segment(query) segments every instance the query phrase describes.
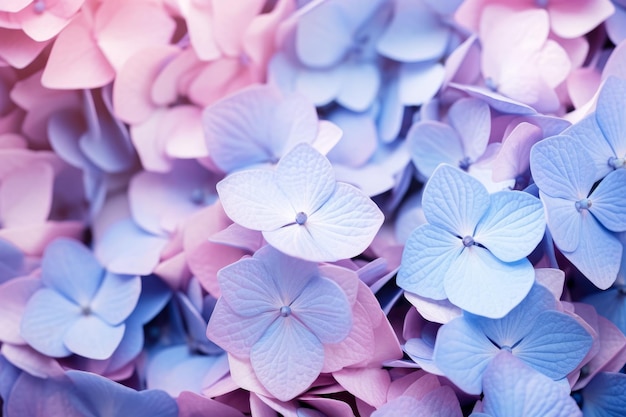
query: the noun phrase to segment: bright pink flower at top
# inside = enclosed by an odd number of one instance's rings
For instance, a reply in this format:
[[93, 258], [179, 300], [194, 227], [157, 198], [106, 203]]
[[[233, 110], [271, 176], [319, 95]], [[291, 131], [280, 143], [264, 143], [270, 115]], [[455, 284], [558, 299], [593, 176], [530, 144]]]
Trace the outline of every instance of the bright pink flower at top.
[[144, 48], [165, 44], [169, 42], [175, 30], [175, 22], [164, 9], [154, 2], [146, 0], [110, 0], [99, 4], [90, 4], [82, 9], [81, 13], [57, 36], [41, 80], [46, 87], [62, 89], [96, 88], [111, 82], [124, 63], [132, 56]]
[[614, 13], [614, 7], [610, 0], [510, 0], [506, 1], [496, 0], [465, 0], [458, 9], [455, 17], [458, 22], [477, 31], [484, 11], [488, 6], [496, 4], [502, 5], [517, 11], [537, 9], [545, 9], [549, 16], [551, 30], [557, 35], [564, 38], [573, 38], [581, 36], [589, 32]]

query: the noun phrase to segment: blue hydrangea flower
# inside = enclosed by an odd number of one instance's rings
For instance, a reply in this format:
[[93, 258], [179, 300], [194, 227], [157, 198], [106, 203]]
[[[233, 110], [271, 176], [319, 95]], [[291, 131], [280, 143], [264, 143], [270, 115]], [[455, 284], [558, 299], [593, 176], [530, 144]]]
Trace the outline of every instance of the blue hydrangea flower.
[[537, 372], [508, 352], [502, 350], [489, 365], [484, 378], [484, 399], [482, 404], [483, 412], [470, 414], [470, 417], [581, 417], [582, 413], [566, 387]]
[[556, 301], [551, 293], [545, 288], [535, 284], [525, 300], [504, 317], [500, 319], [490, 319], [465, 312], [463, 316], [444, 324], [438, 331], [433, 357], [435, 364], [445, 375], [461, 389], [472, 394], [479, 394], [483, 388], [483, 376], [488, 366], [501, 351], [508, 351], [525, 363], [553, 380], [560, 380], [577, 367], [590, 349], [593, 343], [593, 337], [572, 317], [556, 310]]
[[312, 261], [332, 261], [357, 256], [369, 246], [385, 218], [377, 205], [354, 186], [336, 181], [332, 166], [326, 158], [308, 144], [302, 143], [297, 145], [278, 162], [275, 169], [255, 169], [236, 172], [228, 176], [217, 184], [218, 193], [225, 212], [233, 221], [246, 228], [261, 231], [269, 244], [289, 255]]
[[352, 327], [352, 310], [346, 294], [333, 280], [321, 276], [316, 264], [287, 256], [266, 245], [255, 253], [254, 257], [243, 259], [220, 270], [218, 277], [222, 294], [215, 307], [207, 328], [207, 337], [236, 357], [249, 360], [257, 378], [270, 393], [282, 401], [289, 400], [306, 389], [317, 378], [324, 364], [324, 344], [338, 343], [347, 337]]
[[78, 241], [67, 239], [57, 239], [49, 245], [44, 253], [41, 270], [41, 279], [43, 286], [30, 298], [22, 318], [21, 333], [25, 341], [36, 350], [48, 356], [57, 357], [69, 356], [73, 353], [89, 358], [102, 360], [110, 357], [121, 342], [124, 335], [126, 326], [125, 322], [136, 307], [141, 291], [141, 279], [137, 276], [119, 275], [106, 271], [96, 260], [92, 253]]
[[448, 165], [441, 165], [435, 171], [424, 189], [423, 210], [428, 223], [417, 228], [407, 240], [397, 278], [398, 285], [407, 291], [436, 300], [449, 299], [452, 304], [472, 313], [493, 318], [503, 317], [525, 297], [534, 282], [534, 269], [526, 258], [543, 237], [545, 226], [542, 204], [538, 199], [526, 193], [514, 191], [502, 191], [490, 195], [479, 181], [458, 169]]
[[617, 278], [623, 249], [614, 232], [626, 231], [626, 169], [612, 170], [597, 184], [598, 172], [593, 157], [570, 136], [562, 135], [549, 138], [533, 145], [530, 158], [532, 175], [540, 191], [540, 196], [546, 208], [547, 224], [556, 245], [561, 251], [593, 284], [602, 289], [610, 287]]

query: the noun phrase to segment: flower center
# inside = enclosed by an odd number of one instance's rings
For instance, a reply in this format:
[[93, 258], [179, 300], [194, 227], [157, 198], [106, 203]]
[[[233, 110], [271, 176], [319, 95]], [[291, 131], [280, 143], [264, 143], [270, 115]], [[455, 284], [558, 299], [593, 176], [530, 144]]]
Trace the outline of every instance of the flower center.
[[283, 317], [288, 317], [290, 314], [291, 316], [291, 309], [290, 307], [285, 305], [280, 308], [280, 315]]
[[195, 205], [202, 206], [209, 205], [212, 201], [214, 196], [209, 192], [205, 190], [200, 188], [196, 188], [191, 191], [190, 199]]
[[460, 160], [458, 164], [459, 168], [463, 170], [464, 171], [468, 171], [469, 168], [471, 164], [470, 158], [468, 157], [464, 157], [464, 158]]
[[473, 237], [468, 235], [468, 236], [463, 237], [462, 242], [465, 247], [469, 247], [475, 245], [475, 241], [474, 241]]
[[585, 198], [580, 200], [575, 203], [576, 209], [579, 211], [584, 210], [588, 210], [592, 205], [592, 203], [590, 199], [589, 198]]
[[38, 14], [40, 14], [44, 12], [46, 8], [45, 0], [36, 0], [33, 4], [34, 12]]
[[617, 169], [625, 166], [626, 164], [626, 157], [619, 158], [615, 157], [611, 157], [608, 161], [608, 165], [614, 169]]
[[485, 77], [485, 84], [488, 89], [494, 92], [496, 92], [498, 87], [495, 81], [491, 77], [487, 77], [486, 79]]
[[86, 305], [81, 307], [81, 313], [83, 316], [87, 316], [91, 315], [92, 311], [90, 307], [91, 306]]
[[512, 348], [511, 347], [507, 345], [504, 345], [500, 347], [500, 350], [504, 350], [510, 352], [512, 352]]
[[296, 215], [295, 222], [299, 225], [304, 225], [306, 222], [308, 218], [307, 214], [303, 212], [298, 212]]

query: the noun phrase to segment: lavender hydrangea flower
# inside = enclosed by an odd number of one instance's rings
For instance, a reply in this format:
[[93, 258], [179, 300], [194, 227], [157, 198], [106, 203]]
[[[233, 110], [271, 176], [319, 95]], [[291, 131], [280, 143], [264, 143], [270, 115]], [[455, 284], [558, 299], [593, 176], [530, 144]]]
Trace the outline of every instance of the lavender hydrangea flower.
[[526, 258], [544, 236], [545, 222], [541, 202], [530, 194], [514, 191], [502, 191], [490, 195], [479, 181], [457, 169], [448, 165], [442, 165], [436, 169], [425, 188], [423, 198], [423, 211], [428, 223], [417, 228], [407, 240], [397, 280], [399, 286], [407, 291], [436, 300], [449, 299], [452, 304], [472, 313], [494, 318], [501, 318], [510, 311], [526, 296], [534, 281], [534, 269]]
[[547, 223], [555, 243], [562, 252], [593, 284], [602, 289], [607, 289], [617, 279], [623, 247], [613, 232], [626, 231], [626, 195], [623, 191], [626, 186], [626, 170], [622, 169], [612, 171], [597, 184], [598, 172], [590, 154], [568, 135], [562, 135], [549, 138], [534, 145], [531, 151], [531, 172], [540, 191], [540, 196], [546, 207]]
[[256, 169], [237, 172], [230, 175], [216, 185], [225, 213], [235, 222], [247, 228], [261, 231], [269, 244], [289, 255], [312, 261], [333, 261], [358, 255], [368, 247], [383, 222], [384, 217], [377, 205], [355, 187], [336, 181], [331, 163], [308, 144], [299, 144], [281, 159], [275, 169]]
[[73, 353], [92, 359], [106, 359], [111, 356], [122, 340], [125, 330], [125, 321], [134, 310], [141, 292], [141, 281], [139, 277], [114, 274], [104, 270], [89, 250], [77, 241], [66, 239], [58, 239], [49, 245], [43, 256], [41, 278], [43, 286], [29, 300], [22, 319], [21, 328], [22, 336], [31, 347], [46, 355], [54, 357], [64, 357]]
[[245, 258], [222, 269], [218, 276], [222, 294], [215, 307], [207, 328], [207, 337], [234, 356], [245, 359], [249, 358], [257, 378], [270, 393], [282, 401], [289, 400], [307, 388], [317, 378], [324, 364], [324, 344], [340, 342], [349, 335], [352, 325], [351, 306], [345, 294], [337, 283], [320, 275], [316, 264], [289, 257], [266, 245], [251, 258]]

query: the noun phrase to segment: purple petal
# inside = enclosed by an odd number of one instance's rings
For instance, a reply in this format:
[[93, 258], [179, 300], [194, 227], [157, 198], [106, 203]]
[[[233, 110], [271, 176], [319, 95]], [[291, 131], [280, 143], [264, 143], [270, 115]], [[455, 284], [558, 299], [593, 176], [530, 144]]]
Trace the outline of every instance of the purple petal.
[[309, 387], [317, 377], [322, 369], [324, 358], [324, 352], [323, 345], [314, 334], [293, 318], [287, 317], [277, 319], [267, 330], [263, 336], [253, 347], [250, 355], [250, 359], [256, 375], [265, 388], [273, 395], [281, 401], [288, 401]]

